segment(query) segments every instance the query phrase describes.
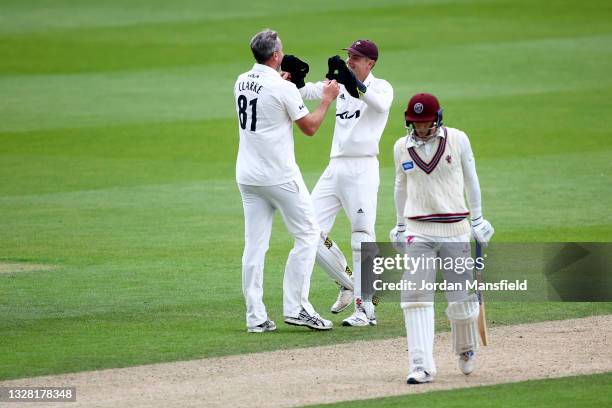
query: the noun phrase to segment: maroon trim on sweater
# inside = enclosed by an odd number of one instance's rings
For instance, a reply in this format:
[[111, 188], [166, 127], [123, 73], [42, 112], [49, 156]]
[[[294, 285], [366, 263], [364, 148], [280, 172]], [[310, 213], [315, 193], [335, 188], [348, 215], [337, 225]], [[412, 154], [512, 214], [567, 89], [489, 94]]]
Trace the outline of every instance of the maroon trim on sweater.
[[461, 221], [469, 215], [469, 211], [464, 213], [456, 213], [434, 214], [424, 215], [409, 217], [410, 220], [416, 221], [446, 223], [453, 223]]
[[418, 167], [420, 167], [426, 174], [430, 174], [436, 167], [444, 153], [446, 145], [447, 134], [447, 130], [444, 126], [443, 129], [445, 137], [442, 137], [440, 141], [436, 152], [433, 157], [429, 163], [425, 163], [418, 154], [415, 150], [413, 146], [408, 149], [409, 154]]

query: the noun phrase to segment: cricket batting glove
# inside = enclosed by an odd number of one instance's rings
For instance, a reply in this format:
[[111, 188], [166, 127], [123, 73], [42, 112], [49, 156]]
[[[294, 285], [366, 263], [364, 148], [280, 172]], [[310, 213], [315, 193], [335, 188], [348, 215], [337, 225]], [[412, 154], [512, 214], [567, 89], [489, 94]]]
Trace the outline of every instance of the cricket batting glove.
[[495, 231], [492, 225], [486, 220], [481, 216], [472, 220], [472, 230], [474, 238], [483, 248], [487, 246]]
[[389, 236], [390, 243], [391, 242], [403, 242], [404, 238], [403, 236], [406, 229], [406, 228], [404, 224], [398, 224], [390, 231]]
[[304, 80], [306, 76], [309, 71], [309, 65], [305, 62], [293, 55], [284, 55], [281, 65], [281, 70], [292, 74], [290, 79], [296, 86], [299, 89], [305, 86], [305, 82]]

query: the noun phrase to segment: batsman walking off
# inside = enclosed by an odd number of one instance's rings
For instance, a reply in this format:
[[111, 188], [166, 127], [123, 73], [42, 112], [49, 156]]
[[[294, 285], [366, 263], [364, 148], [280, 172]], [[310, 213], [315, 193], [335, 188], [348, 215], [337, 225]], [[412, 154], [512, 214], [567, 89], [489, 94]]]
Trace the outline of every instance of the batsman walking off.
[[[405, 120], [409, 133], [394, 144], [395, 180], [394, 193], [398, 224], [390, 231], [390, 241], [403, 244], [407, 253], [417, 256], [423, 253], [429, 257], [451, 258], [456, 260], [470, 256], [470, 232], [484, 248], [495, 232], [490, 223], [482, 217], [481, 193], [472, 150], [467, 135], [460, 130], [442, 126], [442, 110], [436, 97], [425, 92], [412, 97], [405, 112]], [[431, 383], [436, 372], [433, 354], [434, 330], [434, 315], [433, 292], [409, 292], [402, 295], [401, 305], [404, 313], [407, 336], [409, 363], [408, 384]], [[474, 369], [478, 335], [477, 321], [479, 310], [478, 300], [465, 289], [446, 293], [448, 303], [446, 313], [451, 323], [453, 350], [458, 356], [458, 364], [461, 371], [468, 376]], [[471, 270], [443, 270], [447, 280], [463, 274], [463, 279], [472, 279]], [[414, 276], [435, 282], [436, 269], [423, 269], [415, 271]]]
[[242, 261], [242, 274], [243, 292], [246, 302], [246, 320], [248, 332], [268, 332], [276, 329], [275, 323], [269, 318], [263, 300], [263, 282], [264, 260], [269, 244], [274, 212], [279, 211], [288, 230], [295, 240], [294, 246], [288, 256], [283, 283], [283, 301], [284, 319], [287, 324], [303, 326], [318, 330], [332, 329], [332, 323], [320, 317], [309, 302], [310, 280], [320, 233], [311, 198], [303, 180], [294, 156], [293, 121], [307, 136], [312, 136], [319, 128], [331, 103], [339, 94], [339, 87], [336, 81], [326, 81], [321, 87], [321, 102], [314, 112], [309, 112], [294, 84], [283, 79], [279, 71], [284, 54], [281, 41], [276, 32], [266, 29], [252, 37], [250, 46], [256, 62], [252, 69], [240, 75], [235, 83], [234, 91], [240, 138], [236, 168], [236, 178], [242, 198], [245, 221], [245, 246]]
[[[341, 91], [336, 103], [336, 118], [329, 164], [315, 186], [312, 193], [316, 216], [321, 230], [317, 253], [317, 262], [340, 287], [338, 298], [331, 309], [332, 313], [339, 313], [355, 302], [354, 314], [343, 321], [343, 326], [360, 326], [377, 325], [371, 293], [363, 293], [368, 297], [362, 298], [361, 283], [361, 242], [376, 242], [375, 227], [379, 181], [379, 142], [386, 124], [393, 98], [393, 89], [387, 81], [375, 77], [372, 71], [378, 60], [378, 48], [374, 42], [367, 40], [357, 40], [345, 49], [348, 54], [346, 61], [337, 56], [328, 59], [329, 72], [326, 77], [341, 84]], [[344, 255], [335, 242], [327, 237], [341, 208], [344, 210], [351, 224], [352, 274]], [[302, 83], [299, 91], [305, 100], [320, 100], [323, 96], [324, 82]], [[300, 74], [293, 69], [292, 78]]]

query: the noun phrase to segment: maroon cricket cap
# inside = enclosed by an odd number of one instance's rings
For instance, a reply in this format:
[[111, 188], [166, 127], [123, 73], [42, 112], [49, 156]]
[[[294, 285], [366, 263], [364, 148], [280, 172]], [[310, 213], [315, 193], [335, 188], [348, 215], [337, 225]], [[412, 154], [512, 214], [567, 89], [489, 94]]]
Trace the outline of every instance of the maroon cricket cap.
[[358, 40], [353, 43], [348, 47], [343, 49], [351, 52], [374, 60], [378, 60], [378, 49], [375, 43], [369, 40], [361, 39], [363, 40]]
[[410, 100], [407, 108], [405, 112], [405, 120], [411, 122], [424, 122], [433, 121], [437, 119], [438, 112], [440, 111], [440, 106], [438, 100], [434, 95], [427, 93], [420, 93], [413, 96]]

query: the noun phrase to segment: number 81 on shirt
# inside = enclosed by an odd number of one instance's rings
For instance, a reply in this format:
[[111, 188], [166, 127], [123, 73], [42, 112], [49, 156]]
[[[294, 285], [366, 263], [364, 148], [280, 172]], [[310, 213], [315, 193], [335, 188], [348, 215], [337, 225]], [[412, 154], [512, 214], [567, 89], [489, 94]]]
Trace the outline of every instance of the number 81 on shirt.
[[247, 98], [243, 95], [239, 95], [237, 99], [238, 110], [239, 122], [241, 128], [246, 129], [248, 120], [247, 115], [247, 107], [250, 106], [251, 108], [251, 118], [250, 131], [254, 132], [256, 131], [257, 113], [256, 115], [257, 98], [250, 100], [252, 101], [247, 102]]

